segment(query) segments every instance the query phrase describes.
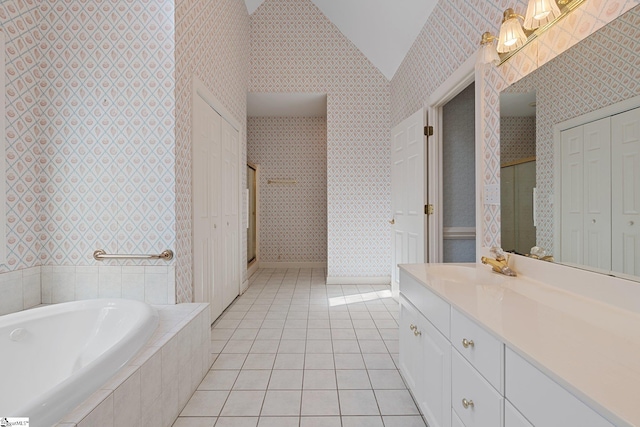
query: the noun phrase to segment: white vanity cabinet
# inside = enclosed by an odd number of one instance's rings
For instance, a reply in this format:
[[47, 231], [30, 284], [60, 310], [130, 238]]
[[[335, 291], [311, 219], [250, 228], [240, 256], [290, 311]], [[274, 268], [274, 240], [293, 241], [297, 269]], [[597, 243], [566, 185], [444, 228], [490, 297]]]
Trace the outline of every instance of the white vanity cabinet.
[[[455, 296], [451, 297], [452, 304], [436, 294], [435, 290], [449, 297], [463, 286], [470, 291], [483, 292], [474, 283], [464, 284], [457, 282], [449, 286], [458, 289], [450, 294], [440, 278], [431, 286], [427, 277], [423, 283], [402, 269], [400, 275], [399, 368], [429, 427], [615, 427], [612, 423], [510, 348], [501, 334], [481, 325], [459, 305], [455, 304]], [[475, 301], [467, 295], [466, 301]]]
[[[399, 331], [399, 368], [419, 407], [430, 427], [451, 427], [451, 347], [447, 338], [409, 302], [405, 297], [401, 296]], [[424, 289], [426, 297], [439, 298], [434, 295], [427, 295], [428, 290]]]

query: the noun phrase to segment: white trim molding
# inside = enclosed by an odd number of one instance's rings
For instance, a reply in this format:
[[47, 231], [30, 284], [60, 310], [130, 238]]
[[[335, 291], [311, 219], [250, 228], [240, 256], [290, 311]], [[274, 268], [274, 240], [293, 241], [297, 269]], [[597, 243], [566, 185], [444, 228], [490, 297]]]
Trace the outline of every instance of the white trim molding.
[[391, 285], [391, 276], [367, 277], [339, 277], [335, 276], [333, 277], [327, 277], [327, 285]]
[[259, 262], [258, 268], [263, 269], [290, 269], [298, 268], [302, 269], [317, 268], [327, 268], [327, 262]]

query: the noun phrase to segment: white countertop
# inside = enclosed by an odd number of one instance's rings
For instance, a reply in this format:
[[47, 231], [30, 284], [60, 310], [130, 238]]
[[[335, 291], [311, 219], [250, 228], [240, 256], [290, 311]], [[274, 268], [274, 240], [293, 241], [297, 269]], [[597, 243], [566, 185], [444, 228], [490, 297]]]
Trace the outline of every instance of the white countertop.
[[454, 264], [461, 267], [454, 271], [451, 264], [407, 264], [399, 267], [506, 343], [505, 344], [617, 425], [640, 426], [640, 314], [541, 283], [521, 276], [513, 278], [491, 272], [490, 267], [479, 264]]

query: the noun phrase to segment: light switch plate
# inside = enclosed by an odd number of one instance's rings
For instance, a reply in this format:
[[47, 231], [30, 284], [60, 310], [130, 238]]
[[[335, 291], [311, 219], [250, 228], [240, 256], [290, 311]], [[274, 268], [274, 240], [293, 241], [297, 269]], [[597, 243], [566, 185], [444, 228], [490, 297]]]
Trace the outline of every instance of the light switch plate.
[[500, 205], [500, 184], [485, 184], [484, 199], [484, 205]]

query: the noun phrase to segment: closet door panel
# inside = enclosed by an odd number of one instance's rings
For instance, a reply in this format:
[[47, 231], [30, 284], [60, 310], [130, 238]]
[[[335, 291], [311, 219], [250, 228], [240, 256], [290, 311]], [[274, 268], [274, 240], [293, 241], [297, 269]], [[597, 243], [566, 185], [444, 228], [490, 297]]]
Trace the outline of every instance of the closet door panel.
[[640, 107], [612, 117], [612, 240], [612, 254], [613, 262], [612, 269], [617, 272], [633, 275], [640, 275]]
[[565, 263], [583, 264], [584, 228], [584, 217], [583, 148], [583, 129], [581, 126], [561, 132], [562, 155], [561, 178], [562, 182], [561, 193], [563, 195], [561, 209], [562, 214], [561, 223], [561, 261]]

